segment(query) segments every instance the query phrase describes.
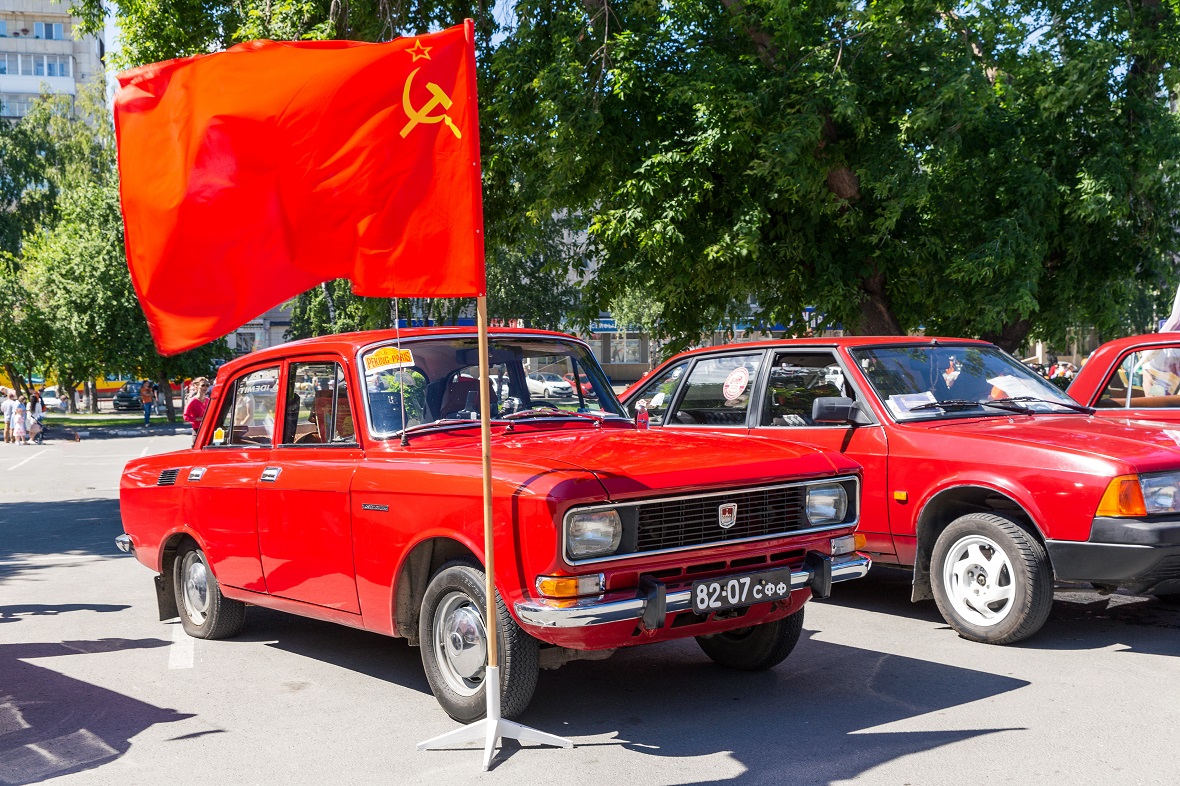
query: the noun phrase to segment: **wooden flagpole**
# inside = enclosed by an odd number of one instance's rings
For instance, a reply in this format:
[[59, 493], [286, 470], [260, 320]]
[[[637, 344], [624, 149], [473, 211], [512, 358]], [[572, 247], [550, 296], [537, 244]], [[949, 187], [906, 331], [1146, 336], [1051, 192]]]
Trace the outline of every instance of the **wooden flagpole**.
[[485, 620], [487, 652], [484, 686], [487, 713], [484, 719], [418, 744], [417, 750], [444, 748], [478, 740], [484, 741], [483, 771], [489, 770], [497, 739], [503, 738], [568, 748], [574, 747], [572, 741], [504, 719], [501, 715], [498, 620], [495, 584], [495, 562], [491, 454], [491, 393], [486, 295], [477, 297], [477, 321], [480, 383], [480, 401], [485, 580]]

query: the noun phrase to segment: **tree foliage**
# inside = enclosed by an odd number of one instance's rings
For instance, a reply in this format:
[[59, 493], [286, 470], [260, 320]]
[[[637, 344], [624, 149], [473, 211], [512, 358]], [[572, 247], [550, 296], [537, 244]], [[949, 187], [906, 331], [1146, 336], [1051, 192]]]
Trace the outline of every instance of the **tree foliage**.
[[[855, 332], [898, 333], [924, 326], [930, 332], [986, 336], [1012, 349], [1031, 334], [1055, 339], [1075, 325], [1094, 325], [1104, 334], [1143, 328], [1175, 284], [1176, 219], [1180, 196], [1180, 121], [1168, 105], [1180, 88], [1180, 4], [1175, 0], [1026, 0], [973, 2], [821, 0], [516, 0], [500, 22], [479, 5], [433, 0], [287, 3], [247, 0], [228, 5], [114, 0], [129, 63], [206, 51], [254, 36], [383, 38], [475, 17], [479, 23], [481, 119], [489, 257], [536, 242], [550, 216], [576, 216], [597, 265], [584, 304], [589, 314], [638, 290], [662, 306], [659, 328], [687, 344], [705, 330], [757, 316], [768, 323], [795, 323], [807, 305]], [[98, 0], [85, 0], [93, 21], [100, 19]]]

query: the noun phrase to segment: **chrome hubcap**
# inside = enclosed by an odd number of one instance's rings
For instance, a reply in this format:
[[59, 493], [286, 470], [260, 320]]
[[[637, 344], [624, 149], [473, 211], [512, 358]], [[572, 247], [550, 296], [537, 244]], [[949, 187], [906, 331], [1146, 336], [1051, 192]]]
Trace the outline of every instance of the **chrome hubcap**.
[[194, 624], [200, 625], [204, 623], [207, 615], [209, 604], [208, 571], [205, 562], [197, 552], [189, 552], [184, 558], [181, 575], [183, 583], [183, 589], [182, 596], [186, 614]]
[[456, 590], [443, 597], [434, 619], [434, 652], [442, 674], [449, 687], [461, 695], [474, 695], [482, 685], [487, 654], [487, 637], [482, 615], [470, 597]]
[[960, 539], [951, 548], [942, 568], [942, 577], [949, 601], [958, 616], [973, 625], [981, 627], [995, 626], [1004, 620], [1013, 609], [1015, 591], [1012, 566], [1003, 550], [991, 539], [981, 535], [970, 535]]

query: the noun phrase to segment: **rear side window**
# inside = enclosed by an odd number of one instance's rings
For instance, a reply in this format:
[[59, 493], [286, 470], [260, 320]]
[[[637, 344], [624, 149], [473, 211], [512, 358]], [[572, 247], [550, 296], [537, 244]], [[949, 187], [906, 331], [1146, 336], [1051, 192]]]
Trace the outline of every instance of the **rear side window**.
[[762, 353], [745, 354], [703, 359], [696, 362], [684, 383], [685, 388], [676, 410], [667, 422], [689, 425], [728, 426], [744, 426], [754, 383], [763, 357]]
[[683, 380], [688, 363], [682, 362], [665, 370], [646, 385], [639, 394], [627, 407], [628, 414], [632, 417], [636, 416], [638, 402], [645, 401], [649, 415], [649, 425], [659, 425], [663, 423], [669, 406], [680, 384]]
[[349, 398], [347, 382], [342, 365], [332, 362], [291, 363], [284, 397], [285, 413], [282, 445], [355, 444], [355, 428]]
[[230, 384], [227, 398], [223, 401], [210, 446], [240, 445], [253, 446], [271, 446], [273, 442], [279, 369], [275, 366], [254, 371], [239, 378]]

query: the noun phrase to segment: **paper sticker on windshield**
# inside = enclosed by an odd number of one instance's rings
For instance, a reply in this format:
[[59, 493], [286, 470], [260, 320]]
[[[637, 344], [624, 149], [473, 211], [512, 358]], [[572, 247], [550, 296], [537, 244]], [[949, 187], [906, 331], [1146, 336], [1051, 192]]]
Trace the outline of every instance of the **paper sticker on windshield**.
[[655, 408], [659, 408], [663, 403], [665, 399], [665, 392], [659, 392], [654, 396], [653, 396], [648, 406]]
[[402, 367], [411, 366], [415, 363], [410, 349], [399, 349], [395, 347], [383, 347], [364, 357], [365, 371], [369, 374]]
[[[1028, 396], [1036, 398], [1044, 398], [1044, 391], [1032, 385], [1026, 380], [1013, 375], [1001, 375], [986, 381], [994, 387], [991, 398], [1015, 397]], [[1000, 390], [1001, 394], [997, 395], [995, 389]]]
[[214, 433], [212, 441], [214, 445], [221, 445], [224, 443], [225, 433], [223, 428], [217, 428]]
[[740, 397], [744, 392], [748, 384], [749, 378], [749, 372], [744, 366], [733, 369], [727, 377], [723, 385], [723, 395], [727, 401], [732, 401]]
[[890, 395], [886, 402], [895, 416], [904, 416], [919, 405], [936, 402], [937, 401], [932, 391], [924, 391], [919, 393]]

